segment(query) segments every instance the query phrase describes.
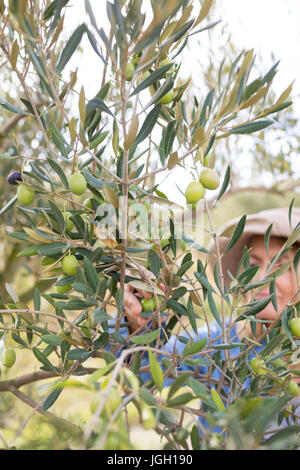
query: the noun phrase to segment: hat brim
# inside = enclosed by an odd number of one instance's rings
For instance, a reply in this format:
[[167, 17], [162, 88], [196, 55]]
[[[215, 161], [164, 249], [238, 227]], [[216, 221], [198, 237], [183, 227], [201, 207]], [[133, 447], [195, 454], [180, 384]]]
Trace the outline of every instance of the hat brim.
[[[208, 248], [215, 256], [211, 257], [211, 262], [214, 266], [218, 250], [221, 256], [221, 262], [225, 285], [228, 287], [232, 279], [236, 277], [236, 273], [238, 265], [243, 253], [244, 248], [248, 246], [250, 239], [255, 235], [264, 235], [272, 223], [270, 235], [287, 239], [292, 234], [292, 229], [289, 223], [289, 208], [281, 208], [263, 211], [247, 216], [246, 222], [243, 233], [239, 239], [229, 251], [225, 253], [226, 248], [240, 218], [234, 219], [223, 226], [217, 235], [216, 242], [212, 239]], [[300, 220], [300, 208], [295, 208], [292, 220], [292, 227], [296, 227]], [[297, 241], [300, 242], [300, 233]], [[218, 243], [218, 248], [215, 244]]]

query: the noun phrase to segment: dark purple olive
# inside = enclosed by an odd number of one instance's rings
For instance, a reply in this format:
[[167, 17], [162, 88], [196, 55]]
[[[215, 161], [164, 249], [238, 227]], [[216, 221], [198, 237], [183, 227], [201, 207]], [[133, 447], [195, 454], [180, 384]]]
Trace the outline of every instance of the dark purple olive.
[[22, 175], [20, 171], [14, 171], [9, 174], [7, 178], [8, 183], [12, 185], [18, 185], [17, 181], [23, 181]]

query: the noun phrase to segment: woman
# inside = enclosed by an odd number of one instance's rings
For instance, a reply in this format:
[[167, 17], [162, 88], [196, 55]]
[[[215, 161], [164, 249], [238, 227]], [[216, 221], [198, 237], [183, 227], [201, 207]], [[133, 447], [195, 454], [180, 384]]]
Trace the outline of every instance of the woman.
[[[217, 251], [221, 254], [221, 265], [224, 282], [227, 288], [234, 285], [235, 280], [241, 272], [236, 273], [245, 247], [249, 248], [249, 260], [250, 266], [258, 265], [259, 269], [254, 282], [261, 281], [268, 274], [284, 264], [290, 262], [282, 274], [276, 277], [275, 285], [276, 303], [270, 301], [255, 317], [256, 330], [254, 339], [261, 340], [265, 335], [267, 330], [274, 326], [287, 305], [294, 304], [300, 300], [299, 285], [292, 262], [300, 243], [300, 208], [294, 208], [289, 219], [289, 208], [277, 208], [262, 211], [247, 217], [243, 233], [237, 243], [227, 253], [225, 250], [238, 222], [239, 218], [233, 220], [224, 225], [217, 235], [216, 243], [212, 242], [209, 247], [212, 254], [210, 261], [214, 266]], [[151, 293], [139, 292], [135, 295], [131, 286], [126, 286], [124, 302], [127, 319], [130, 323], [130, 334], [147, 322], [141, 317], [142, 307], [140, 301], [141, 297], [151, 297]], [[253, 339], [253, 328], [248, 321], [237, 321], [226, 319], [226, 325], [228, 329], [229, 341], [238, 342], [245, 338]], [[262, 300], [270, 296], [269, 283], [265, 283], [259, 288], [250, 290], [244, 296], [245, 303], [255, 300]], [[212, 322], [209, 326], [209, 333], [211, 340], [220, 343], [224, 342], [224, 332], [217, 322]], [[299, 226], [298, 237], [289, 250], [278, 256], [286, 241], [298, 224]], [[174, 336], [169, 339], [168, 346], [169, 351], [176, 349], [180, 355], [185, 345]], [[206, 326], [198, 329], [197, 334], [190, 332], [187, 338], [192, 337], [195, 341], [208, 336], [208, 329]], [[230, 351], [232, 358], [239, 353], [239, 348]], [[219, 378], [219, 370], [214, 370], [215, 378]], [[261, 348], [257, 347], [253, 349], [253, 354], [257, 353]], [[273, 266], [269, 266], [271, 260], [276, 257]], [[294, 379], [300, 381], [299, 376]], [[268, 252], [266, 248], [266, 242], [268, 246]], [[269, 232], [269, 237], [265, 236]]]
[[[219, 250], [222, 255], [222, 265], [225, 284], [229, 287], [232, 279], [236, 274], [236, 270], [242, 255], [244, 247], [248, 247], [250, 254], [250, 266], [259, 265], [258, 275], [254, 281], [262, 281], [267, 275], [280, 266], [290, 261], [290, 267], [276, 278], [276, 289], [277, 309], [271, 301], [255, 318], [261, 320], [256, 326], [256, 336], [261, 336], [263, 325], [268, 327], [279, 318], [285, 307], [290, 303], [295, 304], [300, 299], [299, 290], [299, 284], [292, 263], [300, 242], [300, 233], [298, 233], [298, 240], [292, 245], [290, 249], [277, 259], [272, 268], [268, 270], [270, 262], [280, 251], [288, 238], [300, 222], [300, 208], [294, 208], [290, 221], [288, 208], [277, 208], [262, 211], [248, 216], [243, 233], [239, 240], [228, 252], [224, 253], [228, 241], [239, 219], [235, 219], [224, 225], [219, 234], [218, 239]], [[270, 294], [269, 289], [269, 284], [265, 284], [260, 288], [249, 291], [248, 300], [261, 299], [267, 298]], [[247, 332], [249, 333], [249, 322], [243, 325], [244, 331], [239, 324], [239, 336], [240, 338]], [[271, 225], [271, 229], [268, 245], [268, 253], [266, 247], [266, 234]], [[217, 250], [215, 245], [209, 248], [216, 254]]]
[[[248, 216], [242, 235], [238, 241], [227, 253], [226, 248], [240, 218], [238, 218], [227, 223], [217, 234], [216, 243], [212, 242], [208, 248], [211, 252], [210, 259], [212, 267], [217, 260], [217, 253], [221, 254], [221, 270], [224, 283], [227, 288], [234, 287], [236, 280], [241, 274], [241, 265], [240, 261], [247, 247], [249, 252], [249, 266], [259, 266], [256, 277], [250, 281], [257, 283], [282, 266], [282, 273], [275, 278], [275, 286], [276, 302], [269, 302], [255, 317], [255, 322], [251, 324], [248, 320], [235, 322], [234, 318], [227, 318], [225, 324], [226, 336], [224, 330], [216, 320], [207, 326], [198, 329], [197, 334], [193, 331], [179, 335], [197, 341], [203, 338], [209, 338], [214, 345], [224, 343], [224, 339], [233, 346], [243, 340], [251, 346], [251, 352], [248, 357], [249, 363], [265, 346], [264, 338], [267, 332], [276, 324], [287, 305], [293, 305], [300, 301], [299, 290], [299, 280], [296, 275], [293, 265], [293, 260], [300, 245], [300, 208], [294, 208], [289, 218], [289, 208], [278, 208], [263, 211]], [[130, 334], [134, 333], [136, 329], [145, 324], [146, 320], [141, 317], [142, 307], [140, 301], [142, 296], [151, 297], [150, 293], [142, 292], [134, 293], [130, 286], [126, 286], [124, 301], [127, 319], [130, 323]], [[244, 304], [254, 300], [262, 301], [270, 296], [270, 281], [255, 289], [251, 289], [243, 296]], [[174, 335], [169, 340], [166, 346], [166, 351], [182, 353], [186, 343]], [[221, 369], [215, 366], [207, 376], [210, 383], [223, 382], [224, 375]], [[224, 359], [229, 357], [234, 358], [240, 356], [241, 351], [238, 345], [229, 351], [222, 350], [221, 354]], [[292, 232], [299, 224], [297, 236], [289, 250], [284, 250], [286, 243]], [[251, 378], [249, 374], [242, 385], [244, 390], [248, 390], [251, 386]], [[198, 373], [205, 377], [208, 371], [208, 367], [198, 367]], [[299, 396], [291, 400], [290, 404], [295, 405], [299, 415]], [[193, 370], [192, 366], [180, 363], [180, 370]], [[202, 429], [208, 426], [206, 419], [198, 418]], [[230, 404], [230, 394], [231, 386], [227, 384], [223, 389], [228, 395]], [[221, 429], [213, 426], [213, 432], [221, 433]], [[300, 377], [292, 375], [293, 380], [299, 383]], [[287, 367], [300, 369], [299, 365], [293, 364]], [[150, 378], [149, 374], [143, 374], [144, 381]], [[147, 355], [143, 361], [143, 365], [147, 365], [148, 361]], [[277, 427], [274, 421], [269, 431]], [[171, 380], [167, 379], [164, 384], [169, 385]], [[282, 422], [280, 426], [286, 426]]]
[[[256, 281], [264, 279], [270, 260], [278, 254], [292, 231], [300, 222], [300, 208], [294, 208], [291, 217], [291, 227], [289, 221], [289, 208], [277, 208], [262, 211], [248, 216], [246, 222], [243, 233], [237, 243], [225, 254], [224, 252], [239, 219], [232, 220], [224, 225], [217, 235], [218, 250], [215, 242], [211, 242], [209, 249], [215, 257], [219, 250], [222, 257], [222, 268], [225, 285], [229, 287], [235, 275], [244, 247], [248, 247], [250, 254], [250, 265], [259, 265], [260, 269]], [[295, 303], [300, 298], [296, 276], [291, 267], [276, 279], [277, 310], [271, 302], [255, 318], [266, 321], [266, 325], [276, 320], [289, 302]], [[140, 300], [142, 296], [151, 298], [151, 293], [139, 292], [136, 296], [133, 292], [133, 288], [126, 286], [125, 302], [125, 312], [131, 325], [131, 332], [145, 324], [146, 320], [140, 317], [142, 310]], [[293, 245], [291, 249], [277, 260], [273, 269], [286, 262], [293, 259], [300, 242], [300, 232], [297, 240]], [[256, 290], [255, 299], [262, 299], [269, 296], [269, 288], [267, 284]], [[267, 253], [265, 245], [265, 236], [268, 229], [272, 225], [270, 234]], [[262, 322], [258, 327], [257, 335], [262, 331]], [[211, 260], [212, 266], [216, 260], [212, 256]]]

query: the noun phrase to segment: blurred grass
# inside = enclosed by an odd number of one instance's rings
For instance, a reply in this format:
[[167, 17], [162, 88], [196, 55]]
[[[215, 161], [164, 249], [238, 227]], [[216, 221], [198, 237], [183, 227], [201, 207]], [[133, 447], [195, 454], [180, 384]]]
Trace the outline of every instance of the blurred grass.
[[[217, 230], [225, 223], [229, 220], [246, 214], [250, 214], [273, 208], [282, 207], [288, 207], [295, 197], [294, 207], [300, 207], [300, 193], [296, 193], [292, 191], [289, 191], [279, 194], [258, 190], [256, 191], [245, 191], [239, 192], [230, 197], [225, 198], [212, 212], [212, 218]], [[208, 226], [207, 216], [205, 218], [205, 225]]]

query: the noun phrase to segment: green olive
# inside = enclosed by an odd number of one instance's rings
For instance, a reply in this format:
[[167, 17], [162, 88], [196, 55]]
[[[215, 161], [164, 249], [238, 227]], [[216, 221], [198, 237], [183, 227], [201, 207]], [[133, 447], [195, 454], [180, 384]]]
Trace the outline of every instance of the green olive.
[[134, 63], [130, 61], [130, 62], [127, 63], [126, 68], [126, 79], [127, 81], [131, 81], [134, 75], [135, 71], [135, 67]]
[[205, 190], [203, 186], [200, 182], [191, 182], [187, 187], [185, 193], [186, 200], [187, 204], [193, 204], [199, 201], [204, 196]]
[[[163, 301], [163, 297], [159, 295], [157, 296], [158, 304], [157, 304], [154, 296], [150, 298], [144, 298], [141, 302], [143, 312], [144, 311], [153, 311], [157, 309], [162, 302]], [[166, 309], [166, 306], [165, 306], [160, 310], [162, 311]]]
[[299, 387], [297, 383], [293, 380], [291, 380], [288, 385], [287, 390], [290, 394], [296, 397], [298, 397], [299, 393]]
[[143, 81], [147, 79], [150, 75], [151, 74], [149, 70], [146, 71], [140, 75], [137, 81], [137, 85], [138, 85]]
[[256, 357], [250, 361], [250, 366], [252, 369], [254, 373], [254, 375], [262, 375], [260, 376], [266, 375], [267, 371], [266, 370], [266, 366], [263, 360], [260, 359]]
[[29, 205], [33, 200], [35, 195], [35, 191], [21, 184], [18, 186], [17, 193], [17, 198], [20, 203], [24, 205]]
[[62, 213], [66, 222], [67, 228], [66, 226], [67, 231], [71, 231], [73, 229], [74, 225], [74, 224], [70, 219], [70, 218], [72, 215], [72, 213], [67, 211], [63, 211]]
[[76, 273], [76, 268], [78, 265], [79, 264], [78, 261], [74, 255], [67, 255], [63, 258], [62, 263], [62, 268], [65, 273], [69, 275], [75, 275]]
[[292, 318], [289, 322], [289, 327], [293, 336], [298, 337], [300, 337], [300, 318]]
[[154, 296], [150, 298], [145, 298], [141, 300], [142, 310], [145, 311], [152, 311], [156, 309], [156, 305], [155, 298]]
[[186, 251], [187, 247], [187, 242], [186, 244], [185, 240], [182, 239], [180, 243], [180, 247], [182, 251]]
[[42, 258], [41, 265], [44, 266], [50, 265], [56, 262], [57, 260], [53, 258], [46, 256]]
[[241, 415], [242, 419], [243, 419], [249, 416], [253, 410], [254, 411], [257, 407], [258, 408], [261, 402], [262, 402], [262, 398], [258, 397], [251, 397], [246, 400], [241, 410]]
[[87, 187], [87, 183], [85, 178], [82, 174], [78, 173], [74, 173], [70, 178], [69, 183], [69, 187], [72, 193], [77, 195], [81, 195], [85, 192]]
[[2, 359], [3, 365], [7, 368], [11, 368], [14, 364], [16, 360], [16, 354], [14, 349], [12, 348], [8, 348], [6, 349], [5, 349], [1, 356], [1, 361]]
[[168, 71], [168, 72], [173, 71], [175, 67], [174, 66], [174, 62], [169, 59], [165, 59], [160, 62], [159, 67], [160, 68], [167, 65], [172, 64], [173, 64]]
[[220, 181], [218, 174], [212, 169], [211, 168], [207, 168], [201, 172], [200, 175], [199, 180], [204, 187], [208, 189], [209, 189], [213, 190], [219, 187]]
[[119, 391], [114, 387], [112, 387], [110, 391], [109, 396], [105, 405], [105, 408], [108, 413], [112, 414], [120, 405], [122, 401]]
[[160, 243], [161, 248], [163, 248], [169, 244], [170, 243], [169, 239], [162, 239], [161, 238]]
[[158, 100], [158, 103], [165, 104], [169, 104], [174, 98], [174, 94], [172, 90], [171, 90], [164, 95]]
[[133, 402], [129, 402], [127, 405], [127, 414], [128, 424], [131, 425], [135, 425], [139, 423], [139, 414], [138, 410], [136, 406]]
[[72, 285], [70, 284], [66, 284], [64, 285], [60, 285], [56, 286], [56, 289], [59, 294], [64, 294], [70, 291], [71, 289], [72, 291]]
[[274, 365], [272, 366], [279, 367], [286, 367], [286, 364], [283, 359], [279, 358], [273, 360], [270, 362]]
[[88, 208], [92, 210], [93, 210], [93, 206], [91, 200], [91, 198], [87, 198], [84, 202], [83, 205]]

